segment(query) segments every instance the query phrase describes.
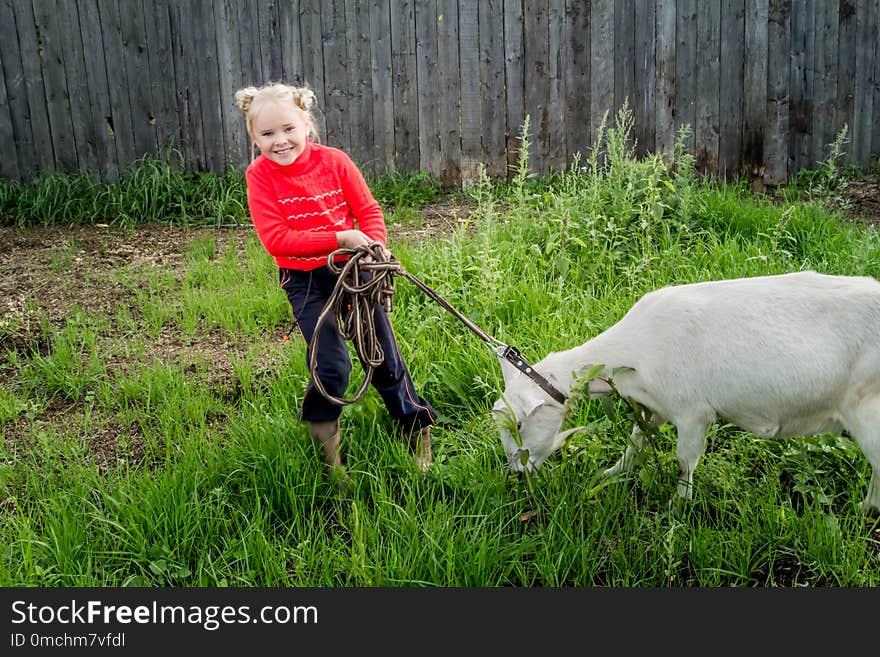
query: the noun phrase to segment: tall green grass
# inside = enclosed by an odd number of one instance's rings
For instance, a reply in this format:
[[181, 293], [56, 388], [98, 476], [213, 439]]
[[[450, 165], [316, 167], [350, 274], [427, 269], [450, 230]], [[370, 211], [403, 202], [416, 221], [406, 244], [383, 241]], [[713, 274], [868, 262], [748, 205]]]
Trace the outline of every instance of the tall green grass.
[[[467, 328], [405, 280], [399, 280], [392, 318], [402, 353], [421, 391], [442, 415], [434, 431], [436, 465], [426, 474], [419, 473], [374, 390], [342, 413], [343, 451], [354, 486], [347, 496], [336, 492], [297, 416], [308, 377], [303, 340], [280, 341], [290, 316], [272, 264], [252, 232], [215, 232], [190, 241], [180, 268], [121, 266], [105, 274], [129, 287], [131, 298], [107, 317], [73, 311], [63, 326], [46, 325], [46, 345], [6, 351], [0, 388], [0, 585], [37, 586], [877, 586], [880, 580], [876, 527], [854, 509], [867, 487], [871, 469], [850, 438], [835, 436], [780, 441], [760, 439], [727, 425], [714, 426], [695, 483], [695, 500], [681, 519], [667, 511], [675, 488], [674, 431], [664, 427], [632, 476], [609, 482], [598, 474], [620, 456], [630, 432], [623, 413], [609, 415], [598, 401], [584, 401], [572, 421], [587, 426], [531, 480], [510, 479], [489, 409], [503, 386], [496, 356]], [[483, 174], [470, 192], [474, 209], [466, 224], [448, 235], [413, 243], [389, 225], [390, 245], [398, 260], [487, 332], [521, 349], [529, 361], [582, 342], [616, 322], [643, 293], [663, 285], [812, 268], [831, 273], [880, 275], [880, 243], [874, 230], [849, 224], [816, 198], [775, 203], [735, 184], [716, 185], [700, 179], [681, 144], [672, 158], [636, 158], [631, 146], [632, 116], [623, 111], [586, 156], [549, 180], [528, 177], [528, 139], [511, 183], [493, 183]], [[200, 343], [229, 356], [219, 361], [204, 358]], [[92, 210], [79, 209], [78, 223], [93, 221]]]

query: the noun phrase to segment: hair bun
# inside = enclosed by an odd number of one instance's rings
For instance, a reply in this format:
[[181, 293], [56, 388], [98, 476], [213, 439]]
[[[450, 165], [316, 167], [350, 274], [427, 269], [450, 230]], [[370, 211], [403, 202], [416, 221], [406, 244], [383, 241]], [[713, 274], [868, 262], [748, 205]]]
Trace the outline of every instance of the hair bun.
[[239, 90], [235, 92], [235, 100], [240, 110], [246, 113], [250, 107], [251, 104], [258, 91], [256, 87], [251, 86]]
[[316, 102], [316, 97], [314, 93], [310, 88], [302, 87], [294, 90], [294, 100], [297, 105], [304, 110], [309, 111]]

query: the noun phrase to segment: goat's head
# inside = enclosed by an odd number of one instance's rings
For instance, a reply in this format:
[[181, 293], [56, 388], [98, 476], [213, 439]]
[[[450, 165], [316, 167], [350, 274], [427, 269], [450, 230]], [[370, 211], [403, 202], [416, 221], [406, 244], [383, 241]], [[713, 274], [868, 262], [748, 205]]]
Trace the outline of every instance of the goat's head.
[[509, 468], [517, 472], [534, 472], [554, 451], [560, 447], [570, 432], [559, 432], [564, 416], [564, 407], [549, 397], [530, 379], [502, 358], [501, 365], [505, 383], [505, 391], [494, 405], [492, 411], [498, 425]]

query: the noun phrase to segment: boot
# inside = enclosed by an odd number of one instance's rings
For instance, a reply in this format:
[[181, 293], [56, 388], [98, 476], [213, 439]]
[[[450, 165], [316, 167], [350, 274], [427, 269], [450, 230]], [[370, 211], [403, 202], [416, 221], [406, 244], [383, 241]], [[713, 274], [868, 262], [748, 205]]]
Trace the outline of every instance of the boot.
[[410, 445], [414, 454], [414, 461], [418, 469], [422, 471], [428, 470], [433, 461], [430, 431], [430, 426], [425, 426], [420, 429], [414, 430], [410, 436]]
[[340, 455], [340, 425], [338, 419], [331, 421], [308, 422], [308, 434], [321, 446], [323, 459], [330, 469], [330, 478], [340, 492], [345, 492], [350, 482]]

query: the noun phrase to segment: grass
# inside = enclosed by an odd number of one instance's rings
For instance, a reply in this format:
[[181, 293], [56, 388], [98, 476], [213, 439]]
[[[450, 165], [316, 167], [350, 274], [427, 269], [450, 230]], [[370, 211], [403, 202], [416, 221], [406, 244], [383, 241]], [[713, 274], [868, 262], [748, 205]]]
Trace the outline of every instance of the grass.
[[[779, 441], [756, 438], [728, 425], [715, 426], [695, 480], [695, 500], [681, 519], [667, 512], [675, 487], [674, 432], [664, 428], [633, 476], [609, 482], [597, 475], [623, 452], [629, 430], [622, 413], [608, 415], [599, 402], [582, 402], [573, 421], [589, 425], [532, 480], [507, 479], [500, 442], [488, 411], [502, 387], [497, 359], [468, 329], [405, 280], [398, 283], [393, 316], [401, 350], [418, 386], [443, 417], [434, 432], [436, 465], [425, 475], [416, 470], [374, 390], [342, 413], [343, 447], [355, 488], [344, 497], [330, 484], [297, 413], [308, 376], [302, 339], [282, 343], [268, 336], [286, 331], [290, 316], [271, 262], [252, 232], [215, 232], [189, 242], [179, 267], [121, 265], [100, 274], [130, 294], [104, 314], [71, 309], [63, 324], [44, 322], [21, 338], [22, 321], [0, 325], [10, 341], [0, 364], [0, 586], [567, 586], [666, 587], [877, 586], [880, 582], [880, 546], [876, 527], [854, 508], [865, 493], [871, 469], [850, 438], [835, 436]], [[700, 179], [682, 148], [671, 161], [635, 157], [629, 144], [630, 116], [623, 112], [606, 131], [591, 156], [548, 180], [529, 177], [527, 139], [511, 183], [481, 180], [469, 192], [475, 207], [465, 226], [439, 239], [395, 243], [393, 222], [391, 248], [402, 263], [483, 329], [536, 361], [548, 352], [576, 345], [614, 323], [643, 293], [663, 285], [811, 268], [830, 273], [880, 275], [880, 241], [875, 230], [846, 222], [815, 194], [772, 202], [737, 184], [714, 184]], [[151, 216], [188, 226], [242, 220], [241, 187], [230, 179], [183, 179], [154, 161], [136, 174], [143, 194], [135, 199], [135, 183], [91, 188], [80, 178], [0, 191], [3, 213], [15, 225], [140, 221]], [[437, 198], [434, 182], [396, 177], [385, 192], [400, 210]], [[186, 347], [215, 340], [230, 366], [222, 371]], [[61, 250], [52, 266], [63, 272], [71, 254]], [[157, 349], [172, 340], [177, 350]]]

